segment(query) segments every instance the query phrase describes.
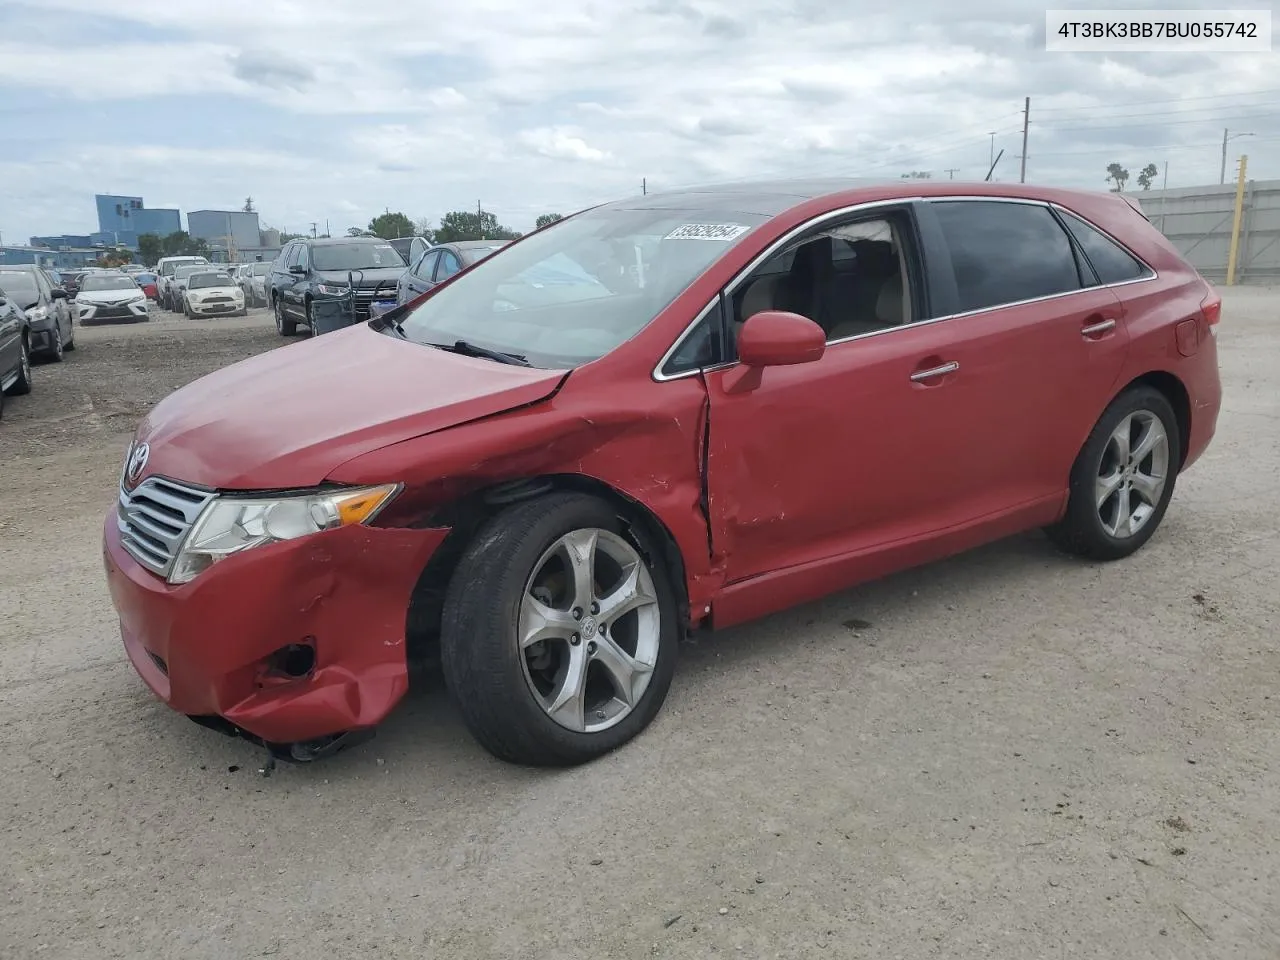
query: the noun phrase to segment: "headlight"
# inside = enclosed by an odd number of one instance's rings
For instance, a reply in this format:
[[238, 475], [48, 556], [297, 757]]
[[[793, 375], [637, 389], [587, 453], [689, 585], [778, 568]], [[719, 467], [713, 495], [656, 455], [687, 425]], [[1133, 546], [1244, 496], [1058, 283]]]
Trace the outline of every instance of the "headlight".
[[28, 319], [34, 322], [38, 322], [46, 319], [49, 315], [48, 307], [42, 306], [37, 306], [27, 311], [27, 315]]
[[336, 528], [370, 522], [399, 489], [398, 484], [274, 498], [217, 497], [207, 505], [193, 526], [177, 556], [168, 582], [176, 584], [187, 583], [221, 559], [251, 548], [293, 539]]
[[344, 285], [333, 285], [320, 283], [322, 284], [317, 284], [317, 291], [322, 294], [330, 296], [341, 296], [347, 294], [350, 288]]
[[140, 294], [128, 302], [133, 305], [140, 304], [145, 304], [146, 300], [146, 294]]

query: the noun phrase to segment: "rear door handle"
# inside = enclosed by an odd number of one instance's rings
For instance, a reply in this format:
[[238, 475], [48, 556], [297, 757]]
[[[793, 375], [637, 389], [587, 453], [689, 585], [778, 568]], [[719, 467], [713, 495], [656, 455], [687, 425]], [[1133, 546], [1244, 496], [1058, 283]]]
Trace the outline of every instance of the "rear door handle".
[[1089, 338], [1096, 337], [1102, 334], [1109, 332], [1115, 328], [1117, 324], [1115, 319], [1106, 319], [1088, 324], [1081, 329], [1082, 336]]
[[941, 377], [959, 370], [959, 366], [958, 362], [953, 361], [935, 367], [919, 371], [910, 375], [910, 379], [914, 382], [923, 382]]

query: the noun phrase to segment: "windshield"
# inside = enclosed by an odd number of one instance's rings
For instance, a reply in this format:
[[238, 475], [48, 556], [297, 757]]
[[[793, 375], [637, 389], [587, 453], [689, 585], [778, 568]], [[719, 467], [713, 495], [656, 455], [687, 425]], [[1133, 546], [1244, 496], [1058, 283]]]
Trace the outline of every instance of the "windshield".
[[207, 263], [197, 265], [181, 265], [176, 268], [174, 272], [175, 278], [181, 279], [188, 278], [193, 274], [199, 271], [208, 269]]
[[630, 210], [604, 207], [566, 219], [489, 257], [432, 294], [405, 317], [402, 326], [409, 339], [426, 343], [451, 343], [461, 338], [491, 349], [526, 357], [535, 367], [570, 367], [596, 360], [636, 334], [707, 268], [767, 217], [755, 214], [659, 209]]
[[134, 290], [138, 289], [137, 285], [131, 277], [125, 276], [86, 276], [81, 286], [82, 292], [118, 290]]
[[0, 272], [0, 290], [5, 291], [7, 297], [25, 308], [38, 302], [40, 297], [34, 275], [23, 272], [12, 271], [8, 272]]
[[254, 264], [251, 271], [253, 276], [265, 276], [269, 274], [271, 266], [271, 264], [266, 262], [260, 262]]
[[156, 276], [153, 273], [139, 273], [135, 275], [135, 279], [139, 284], [152, 283], [156, 280]]
[[195, 273], [189, 278], [188, 289], [195, 289], [209, 287], [227, 286], [235, 285], [228, 273]]
[[341, 243], [316, 245], [311, 248], [312, 264], [316, 271], [334, 271], [405, 267], [405, 262], [390, 243]]

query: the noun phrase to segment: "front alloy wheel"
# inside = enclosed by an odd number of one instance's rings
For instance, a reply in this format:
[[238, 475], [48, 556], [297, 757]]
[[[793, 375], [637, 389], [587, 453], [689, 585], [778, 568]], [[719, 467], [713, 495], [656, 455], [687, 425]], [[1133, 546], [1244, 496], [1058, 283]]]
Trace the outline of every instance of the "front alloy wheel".
[[441, 625], [441, 663], [447, 685], [469, 729], [487, 750], [502, 759], [523, 764], [564, 766], [585, 762], [616, 748], [643, 731], [660, 709], [672, 680], [680, 624], [675, 594], [659, 552], [602, 501], [586, 495], [559, 493], [513, 506], [494, 517], [477, 533], [456, 567], [446, 595]]
[[628, 715], [643, 696], [651, 680], [660, 647], [661, 620], [651, 573], [633, 545], [607, 529], [578, 529], [560, 537], [539, 558], [521, 599], [518, 632], [525, 678], [538, 703], [552, 720], [569, 730], [594, 734], [614, 726]]

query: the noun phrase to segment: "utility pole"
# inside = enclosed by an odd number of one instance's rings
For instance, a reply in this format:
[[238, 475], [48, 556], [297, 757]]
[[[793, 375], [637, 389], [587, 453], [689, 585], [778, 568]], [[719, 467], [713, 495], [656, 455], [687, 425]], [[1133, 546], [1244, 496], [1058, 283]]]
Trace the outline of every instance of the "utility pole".
[[1233, 223], [1229, 249], [1226, 279], [1226, 285], [1235, 285], [1240, 236], [1243, 212], [1243, 204], [1246, 180], [1247, 156], [1241, 155], [1239, 162], [1239, 167], [1233, 214]]
[[317, 237], [317, 222], [311, 222], [312, 237], [315, 238]]
[[1164, 232], [1165, 220], [1165, 207], [1167, 194], [1168, 160], [1164, 161], [1164, 170], [1162, 184], [1162, 193], [1160, 211], [1160, 229], [1162, 233]]
[[642, 178], [642, 195], [647, 195], [647, 178]]
[[329, 220], [326, 217], [326, 236], [331, 236]]
[[1028, 95], [1025, 99], [1024, 112], [1024, 119], [1022, 137], [1022, 150], [1021, 163], [1020, 182], [1025, 183], [1026, 175], [1027, 156], [1029, 121], [1030, 99]]
[[954, 180], [954, 173], [960, 168], [947, 168], [946, 171], [949, 175], [949, 180]]
[[991, 139], [990, 144], [989, 167], [993, 167], [995, 158], [994, 142], [994, 138], [996, 134], [996, 131], [991, 131], [989, 135]]

